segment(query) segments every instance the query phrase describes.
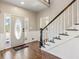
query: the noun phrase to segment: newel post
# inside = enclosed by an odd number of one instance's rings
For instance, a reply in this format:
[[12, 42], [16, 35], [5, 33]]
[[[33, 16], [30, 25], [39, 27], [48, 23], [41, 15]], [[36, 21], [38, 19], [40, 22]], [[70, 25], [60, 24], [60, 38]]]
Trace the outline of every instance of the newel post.
[[43, 47], [43, 39], [42, 38], [43, 34], [43, 30], [44, 29], [40, 28], [40, 49], [42, 45]]

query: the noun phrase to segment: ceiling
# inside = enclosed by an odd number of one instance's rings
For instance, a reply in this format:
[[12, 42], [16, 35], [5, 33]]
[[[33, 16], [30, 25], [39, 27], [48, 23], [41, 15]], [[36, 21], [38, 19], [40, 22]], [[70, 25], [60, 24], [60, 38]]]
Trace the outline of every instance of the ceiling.
[[[37, 12], [46, 8], [48, 7], [40, 0], [2, 0], [3, 2], [10, 3], [10, 4], [18, 6], [32, 11]], [[22, 4], [21, 6], [20, 2], [24, 2], [23, 6]]]

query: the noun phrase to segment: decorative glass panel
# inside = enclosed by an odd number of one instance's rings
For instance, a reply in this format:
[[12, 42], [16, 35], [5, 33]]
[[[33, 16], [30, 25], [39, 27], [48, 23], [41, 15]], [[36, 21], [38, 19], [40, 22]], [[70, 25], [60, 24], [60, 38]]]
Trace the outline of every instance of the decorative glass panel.
[[22, 31], [22, 24], [20, 20], [18, 18], [15, 23], [15, 36], [17, 39], [18, 41], [21, 37]]

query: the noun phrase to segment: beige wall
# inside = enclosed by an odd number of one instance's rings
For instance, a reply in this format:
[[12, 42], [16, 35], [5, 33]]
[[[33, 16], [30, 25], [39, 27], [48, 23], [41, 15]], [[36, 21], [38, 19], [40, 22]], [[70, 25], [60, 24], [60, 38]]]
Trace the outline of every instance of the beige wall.
[[[49, 16], [51, 21], [63, 8], [69, 4], [72, 0], [51, 0], [51, 6], [45, 10], [43, 10], [37, 13], [27, 10], [17, 7], [13, 5], [8, 4], [0, 2], [0, 11], [5, 13], [14, 14], [15, 15], [29, 17], [30, 19], [30, 23], [29, 23], [31, 31], [32, 30], [39, 30], [40, 26], [40, 17], [44, 17]], [[45, 20], [44, 19], [44, 21], [45, 21]]]
[[[22, 8], [18, 7], [14, 5], [9, 4], [2, 2], [0, 2], [0, 32], [4, 37], [4, 19], [3, 21], [4, 17], [3, 18], [4, 14], [3, 16], [4, 13], [10, 14], [16, 16], [14, 15], [18, 16], [23, 17], [28, 17], [29, 19], [29, 26], [31, 27], [29, 27], [31, 31], [35, 31], [36, 29], [36, 13]], [[12, 35], [11, 33], [11, 46], [14, 47], [12, 46], [17, 46], [23, 44], [24, 42], [24, 34], [23, 36], [24, 32], [22, 35], [22, 39], [21, 37], [22, 40], [17, 40], [14, 35], [14, 28], [13, 30], [14, 26], [15, 20], [12, 20], [12, 22], [11, 27], [12, 25], [11, 31]], [[5, 43], [1, 44], [0, 49], [4, 49], [5, 48], [5, 44], [6, 42], [5, 37], [3, 41], [3, 39], [1, 40], [0, 38], [0, 42], [4, 42]], [[23, 23], [23, 22], [22, 21], [22, 23]], [[29, 39], [28, 40], [29, 42]]]
[[[29, 22], [31, 23], [29, 23], [31, 30], [36, 30], [36, 13], [33, 12], [25, 9], [23, 9], [19, 7], [17, 7], [13, 5], [1, 2], [0, 3], [0, 13], [3, 12], [1, 13], [6, 13], [19, 16], [28, 17], [29, 18]], [[32, 27], [32, 28], [31, 29], [31, 27]]]
[[[63, 8], [67, 6], [72, 0], [51, 0], [51, 6], [45, 10], [42, 11], [38, 13], [38, 18], [37, 16], [38, 21], [37, 19], [38, 24], [37, 27], [39, 30], [40, 26], [40, 22], [39, 24], [40, 20], [40, 17], [44, 17], [49, 16], [51, 21], [62, 9], [63, 11]], [[44, 21], [45, 21], [45, 20], [44, 19]]]

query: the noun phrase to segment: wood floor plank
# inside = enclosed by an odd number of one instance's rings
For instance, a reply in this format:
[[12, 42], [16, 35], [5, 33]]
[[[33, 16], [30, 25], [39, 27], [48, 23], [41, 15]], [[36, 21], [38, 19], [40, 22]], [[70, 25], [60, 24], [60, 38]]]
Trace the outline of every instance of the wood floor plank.
[[[27, 47], [24, 49], [17, 51], [12, 50], [14, 49], [10, 49], [12, 55], [12, 59], [60, 59], [60, 58], [50, 54], [43, 51], [39, 48], [39, 42], [36, 41], [36, 42], [29, 43], [28, 46], [30, 47]], [[4, 53], [0, 53], [0, 59], [2, 59], [6, 56], [2, 56], [5, 54], [5, 50]], [[26, 43], [26, 45], [27, 45], [27, 44]]]

